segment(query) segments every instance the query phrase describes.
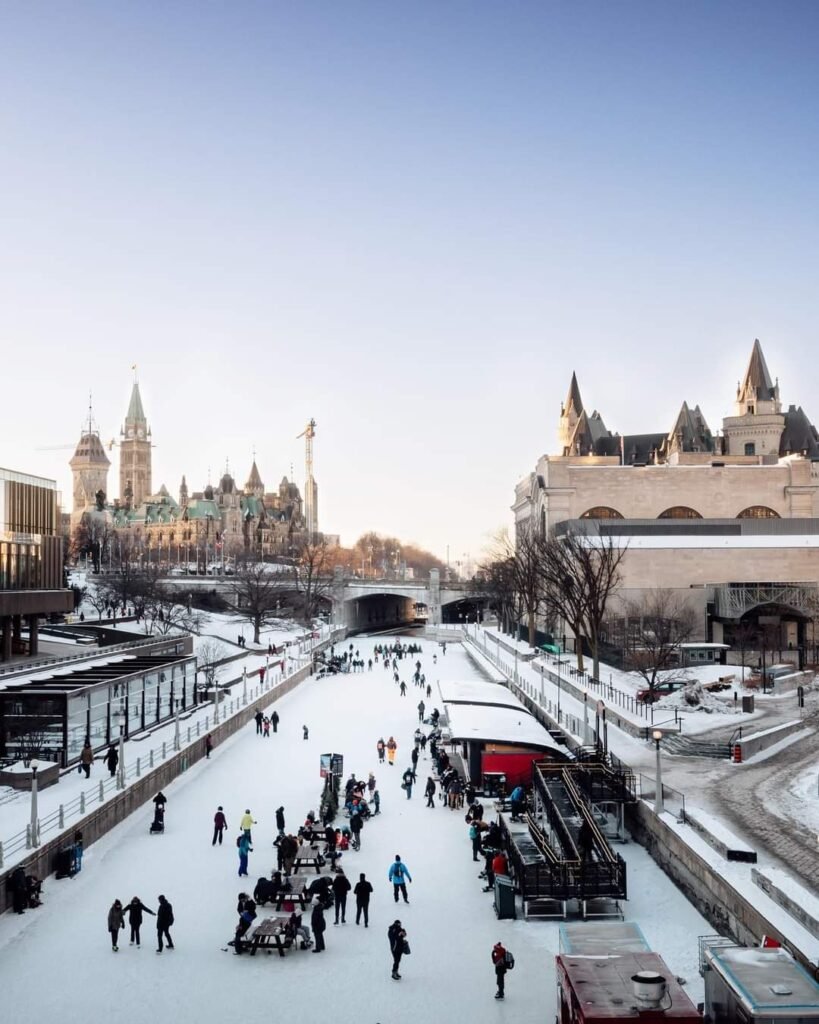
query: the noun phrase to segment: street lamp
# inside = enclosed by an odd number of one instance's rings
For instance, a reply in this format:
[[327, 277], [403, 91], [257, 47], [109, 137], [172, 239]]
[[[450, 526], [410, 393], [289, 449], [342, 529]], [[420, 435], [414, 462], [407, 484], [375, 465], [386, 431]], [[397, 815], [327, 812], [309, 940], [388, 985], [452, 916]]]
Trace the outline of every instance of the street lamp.
[[30, 829], [32, 846], [37, 847], [39, 843], [38, 799], [37, 772], [40, 763], [35, 759], [30, 760], [30, 768], [32, 773], [31, 788], [31, 822]]
[[174, 749], [177, 753], [181, 748], [180, 725], [179, 716], [179, 707], [180, 701], [178, 697], [174, 697]]
[[243, 705], [247, 705], [248, 701], [247, 688], [247, 670], [246, 666], [243, 666], [242, 674], [243, 690]]
[[125, 788], [124, 740], [124, 735], [127, 718], [124, 707], [118, 712], [119, 738], [117, 788], [121, 789]]
[[659, 729], [654, 729], [651, 735], [655, 742], [656, 750], [656, 781], [655, 804], [655, 814], [658, 816], [664, 812], [663, 790], [662, 786], [661, 767], [661, 758], [660, 745], [663, 738], [663, 732]]

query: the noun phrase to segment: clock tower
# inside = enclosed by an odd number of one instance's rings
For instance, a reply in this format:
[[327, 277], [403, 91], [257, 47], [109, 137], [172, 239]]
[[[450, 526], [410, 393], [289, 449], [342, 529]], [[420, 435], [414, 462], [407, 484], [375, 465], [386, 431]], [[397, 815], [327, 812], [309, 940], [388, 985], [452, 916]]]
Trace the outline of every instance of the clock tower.
[[126, 418], [121, 431], [120, 454], [120, 499], [129, 508], [137, 508], [152, 493], [151, 472], [151, 433], [143, 408], [138, 382], [135, 376]]

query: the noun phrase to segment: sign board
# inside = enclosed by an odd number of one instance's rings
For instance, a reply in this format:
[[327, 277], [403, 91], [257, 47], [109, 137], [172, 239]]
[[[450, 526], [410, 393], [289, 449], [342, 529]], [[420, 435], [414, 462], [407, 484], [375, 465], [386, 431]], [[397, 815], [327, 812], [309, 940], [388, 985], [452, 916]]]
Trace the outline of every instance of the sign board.
[[320, 754], [320, 778], [326, 778], [329, 774], [339, 778], [343, 773], [343, 755], [332, 753]]

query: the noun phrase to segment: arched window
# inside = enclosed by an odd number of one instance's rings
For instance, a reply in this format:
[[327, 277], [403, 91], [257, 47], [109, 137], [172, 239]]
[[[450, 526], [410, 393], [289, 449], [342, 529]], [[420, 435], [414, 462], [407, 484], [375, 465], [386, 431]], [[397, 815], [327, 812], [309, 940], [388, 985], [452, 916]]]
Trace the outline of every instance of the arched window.
[[546, 536], [546, 511], [542, 507], [540, 515], [540, 532], [541, 536]]
[[780, 518], [779, 514], [769, 507], [761, 505], [752, 505], [742, 510], [737, 516], [737, 518], [745, 519], [746, 518], [752, 519], [757, 518], [761, 519], [770, 518]]
[[580, 517], [582, 519], [623, 519], [624, 517], [616, 510], [607, 506], [595, 506], [585, 511]]
[[701, 519], [702, 515], [691, 507], [678, 505], [667, 508], [658, 515], [657, 519]]

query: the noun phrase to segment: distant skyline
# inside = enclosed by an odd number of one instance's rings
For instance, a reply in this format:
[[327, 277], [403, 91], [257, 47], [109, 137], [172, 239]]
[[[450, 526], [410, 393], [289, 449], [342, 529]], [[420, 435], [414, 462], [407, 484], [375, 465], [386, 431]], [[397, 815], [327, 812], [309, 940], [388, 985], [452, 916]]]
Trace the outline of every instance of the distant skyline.
[[[555, 451], [559, 406], [576, 369], [584, 403], [618, 433], [668, 430], [683, 400], [700, 405], [712, 430], [719, 429], [757, 336], [783, 397], [819, 419], [816, 168], [819, 164], [819, 9], [812, 3], [422, 3], [404, 6], [371, 3], [103, 4], [4, 5], [0, 69], [0, 382], [0, 465], [55, 478], [70, 505], [70, 452], [38, 449], [77, 443], [91, 392], [102, 439], [119, 438], [136, 362], [145, 409], [154, 434], [153, 480], [176, 494], [182, 472], [192, 490], [220, 477], [226, 460], [243, 484], [255, 451], [269, 489], [285, 474], [304, 484], [302, 428], [314, 416], [320, 527], [350, 543], [368, 528], [417, 542], [454, 562], [479, 553], [489, 535], [510, 520], [514, 485], [542, 453]], [[117, 450], [111, 452], [110, 491], [117, 492]]]

